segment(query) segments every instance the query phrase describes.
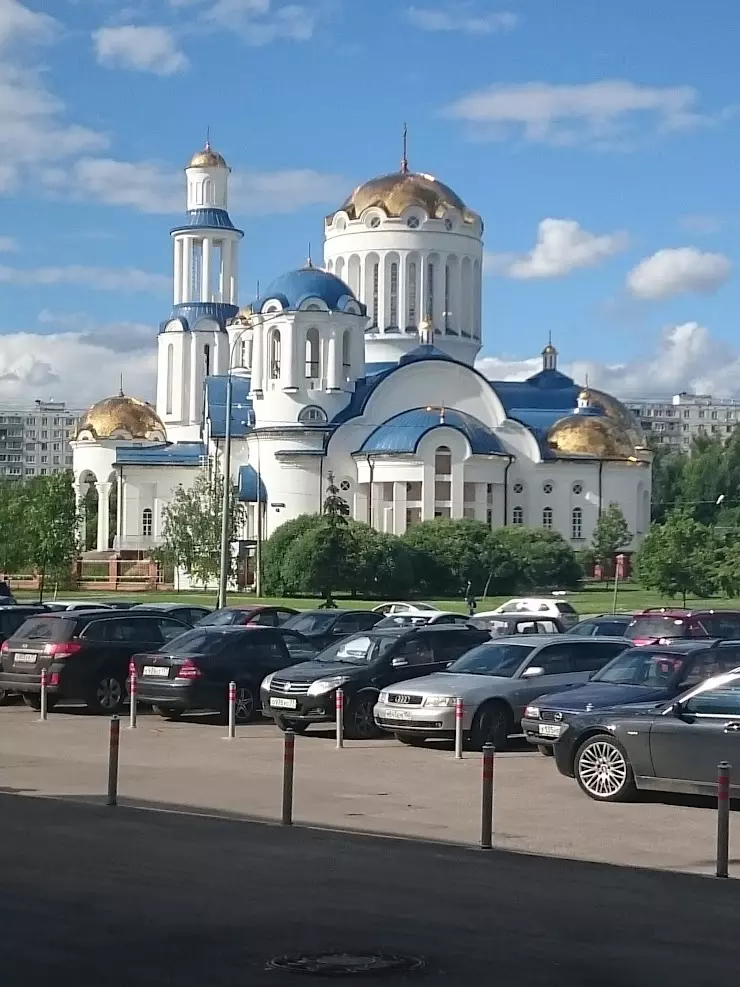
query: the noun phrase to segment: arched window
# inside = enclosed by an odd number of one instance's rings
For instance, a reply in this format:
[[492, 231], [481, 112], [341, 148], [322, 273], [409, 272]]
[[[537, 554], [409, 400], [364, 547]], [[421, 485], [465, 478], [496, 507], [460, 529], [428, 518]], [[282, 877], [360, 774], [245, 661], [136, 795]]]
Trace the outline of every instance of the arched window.
[[553, 511], [551, 507], [547, 507], [543, 509], [542, 522], [542, 527], [548, 530], [552, 529], [553, 523]]
[[398, 304], [398, 277], [399, 267], [398, 262], [395, 261], [390, 264], [390, 274], [389, 281], [390, 287], [389, 324], [389, 328], [393, 329], [397, 329], [399, 325]]
[[451, 272], [449, 262], [445, 266], [444, 299], [444, 326], [445, 330], [450, 330], [450, 308], [451, 286]]
[[153, 532], [153, 511], [149, 508], [145, 508], [142, 513], [142, 537], [151, 537]]
[[206, 378], [210, 375], [210, 345], [206, 344], [203, 351], [204, 361], [204, 374]]
[[408, 302], [408, 306], [407, 329], [417, 329], [418, 321], [417, 292], [418, 294], [418, 270], [416, 261], [411, 261], [408, 265], [408, 284], [407, 288]]
[[345, 330], [342, 337], [342, 363], [344, 372], [348, 375], [351, 370], [351, 339], [349, 330]]
[[311, 406], [301, 410], [298, 416], [299, 423], [306, 424], [321, 424], [327, 422], [327, 414], [320, 408], [315, 406]]
[[434, 293], [435, 266], [434, 262], [429, 261], [427, 265], [427, 292], [425, 317], [434, 323], [434, 314], [435, 292]]
[[250, 370], [252, 362], [253, 342], [250, 338], [249, 340], [242, 340], [241, 345], [241, 366]]
[[583, 512], [581, 507], [575, 507], [572, 511], [572, 539], [579, 540], [583, 538]]
[[280, 377], [281, 357], [281, 337], [279, 329], [273, 329], [270, 334], [268, 350], [269, 360], [269, 375], [270, 379], [277, 379]]
[[522, 506], [514, 506], [512, 513], [512, 525], [524, 525], [524, 512]]
[[170, 415], [173, 411], [173, 386], [174, 364], [174, 343], [169, 343], [167, 349], [166, 372], [166, 414]]
[[438, 475], [447, 476], [451, 475], [451, 450], [445, 446], [441, 446], [437, 448], [435, 456], [435, 473]]
[[215, 204], [215, 187], [213, 182], [210, 178], [205, 178], [202, 184], [202, 203], [207, 206]]
[[379, 324], [379, 262], [373, 262], [371, 273], [372, 277], [372, 328], [377, 328]]
[[318, 328], [310, 328], [307, 333], [306, 340], [305, 367], [305, 377], [308, 379], [315, 379], [320, 376], [319, 365], [319, 348], [320, 344]]

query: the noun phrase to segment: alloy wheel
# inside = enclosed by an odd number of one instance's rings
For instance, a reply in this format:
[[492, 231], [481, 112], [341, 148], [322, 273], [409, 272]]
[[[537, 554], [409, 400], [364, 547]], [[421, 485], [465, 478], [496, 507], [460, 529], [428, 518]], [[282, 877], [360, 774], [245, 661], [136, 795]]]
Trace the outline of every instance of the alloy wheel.
[[236, 696], [235, 715], [236, 721], [241, 723], [248, 722], [254, 714], [255, 706], [255, 701], [252, 692], [247, 688], [238, 688]]
[[105, 711], [114, 711], [120, 707], [123, 697], [123, 688], [120, 682], [116, 678], [110, 677], [104, 677], [98, 684], [96, 692], [96, 700], [100, 708]]
[[358, 739], [368, 739], [373, 737], [376, 732], [376, 727], [373, 714], [374, 705], [374, 701], [370, 699], [362, 699], [352, 706], [350, 711], [351, 719], [351, 727], [352, 735]]
[[599, 740], [585, 747], [578, 758], [578, 774], [580, 782], [588, 794], [597, 799], [607, 799], [617, 797], [627, 784], [629, 775], [628, 766], [624, 756], [619, 748], [607, 740]]

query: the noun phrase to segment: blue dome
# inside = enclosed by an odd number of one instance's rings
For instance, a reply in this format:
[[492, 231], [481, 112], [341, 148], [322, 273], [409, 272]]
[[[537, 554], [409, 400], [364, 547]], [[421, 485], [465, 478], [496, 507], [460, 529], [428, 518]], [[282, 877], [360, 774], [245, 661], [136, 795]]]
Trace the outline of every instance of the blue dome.
[[286, 310], [298, 310], [303, 302], [311, 298], [317, 298], [324, 302], [331, 311], [346, 311], [349, 304], [359, 306], [362, 315], [366, 314], [365, 306], [358, 302], [350, 287], [334, 275], [315, 267], [306, 267], [287, 273], [277, 278], [264, 293], [258, 304], [260, 308], [267, 299], [277, 298]]
[[377, 428], [365, 441], [360, 451], [364, 453], [387, 454], [416, 452], [420, 441], [430, 431], [439, 427], [450, 427], [460, 432], [468, 439], [473, 454], [484, 455], [506, 455], [506, 451], [493, 431], [470, 414], [446, 408], [442, 414], [438, 409], [432, 410], [420, 408], [398, 414]]

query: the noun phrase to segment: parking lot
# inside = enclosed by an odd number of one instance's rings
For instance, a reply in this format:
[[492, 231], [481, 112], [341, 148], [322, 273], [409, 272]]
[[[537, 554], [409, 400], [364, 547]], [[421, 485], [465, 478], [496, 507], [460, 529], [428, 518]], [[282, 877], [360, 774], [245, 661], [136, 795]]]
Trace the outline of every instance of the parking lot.
[[[716, 814], [709, 800], [649, 795], [636, 804], [596, 804], [583, 795], [575, 783], [558, 775], [553, 763], [523, 743], [514, 743], [512, 750], [497, 756], [495, 774], [494, 842], [500, 848], [610, 863], [700, 873], [714, 872]], [[423, 749], [404, 747], [391, 739], [368, 742], [347, 742], [344, 750], [336, 750], [333, 733], [316, 729], [296, 739], [294, 824], [346, 829], [472, 845], [479, 840], [481, 755], [468, 752], [462, 761], [455, 761], [450, 747], [430, 745]], [[171, 724], [152, 714], [142, 714], [134, 731], [122, 720], [119, 795], [122, 804], [276, 821], [280, 819], [283, 736], [269, 721], [238, 728], [236, 740], [224, 740], [227, 730], [210, 717], [195, 717]], [[108, 720], [71, 707], [51, 713], [47, 722], [39, 722], [37, 714], [19, 705], [0, 709], [0, 790], [10, 793], [103, 802], [107, 783]], [[734, 812], [731, 821], [731, 869], [740, 874], [732, 849], [740, 840], [740, 816]]]

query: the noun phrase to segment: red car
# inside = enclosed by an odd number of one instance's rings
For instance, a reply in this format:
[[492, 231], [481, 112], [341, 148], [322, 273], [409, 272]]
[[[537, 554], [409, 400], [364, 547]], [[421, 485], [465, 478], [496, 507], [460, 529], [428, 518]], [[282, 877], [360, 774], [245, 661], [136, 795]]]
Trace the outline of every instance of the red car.
[[678, 639], [694, 639], [709, 638], [729, 640], [740, 639], [740, 611], [704, 609], [691, 610], [678, 608], [650, 608], [642, 613], [636, 614], [624, 632], [624, 636], [633, 641], [636, 646], [645, 645], [666, 644]]
[[226, 607], [209, 614], [198, 621], [197, 626], [234, 626], [252, 624], [267, 626], [279, 626], [299, 612], [295, 608], [286, 607], [251, 605], [246, 603]]

